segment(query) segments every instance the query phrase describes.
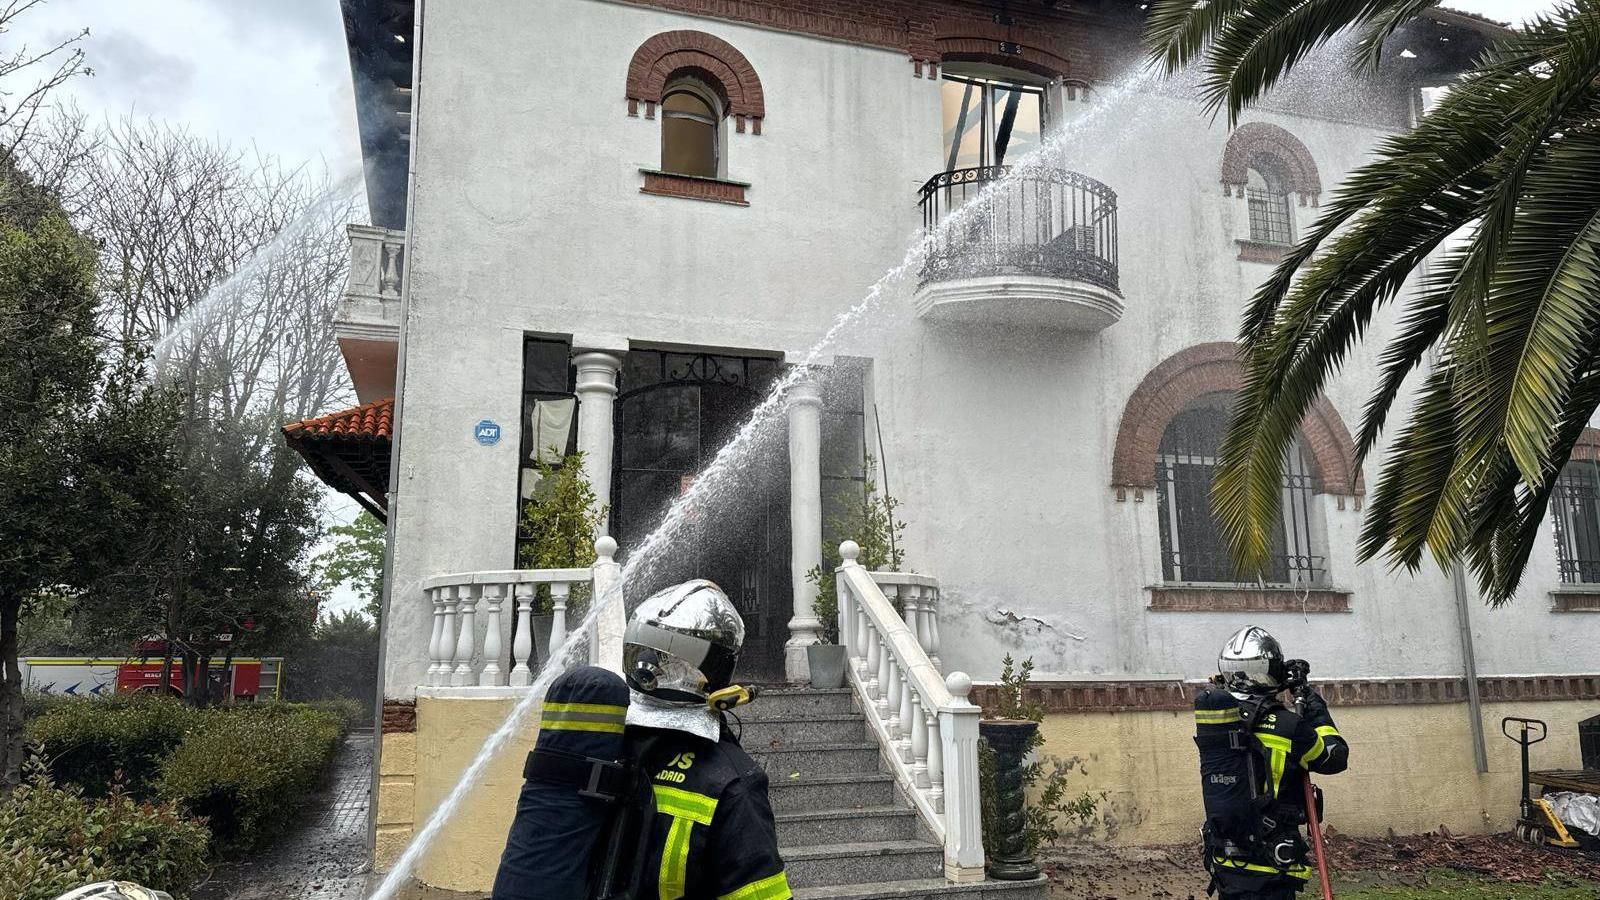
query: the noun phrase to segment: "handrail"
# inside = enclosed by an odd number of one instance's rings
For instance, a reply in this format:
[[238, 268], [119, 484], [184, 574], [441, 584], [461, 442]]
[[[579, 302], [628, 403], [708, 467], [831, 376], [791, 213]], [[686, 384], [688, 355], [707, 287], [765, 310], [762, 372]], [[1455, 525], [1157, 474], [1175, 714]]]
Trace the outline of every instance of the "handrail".
[[849, 540], [839, 547], [843, 563], [837, 571], [840, 634], [848, 653], [847, 677], [894, 775], [927, 826], [944, 845], [945, 877], [952, 882], [980, 882], [985, 874], [978, 792], [977, 725], [981, 710], [968, 701], [971, 679], [959, 671], [943, 677], [909, 624], [899, 616], [880, 586], [880, 580], [899, 589], [937, 589], [937, 580], [910, 574], [869, 572], [858, 563], [859, 546]]

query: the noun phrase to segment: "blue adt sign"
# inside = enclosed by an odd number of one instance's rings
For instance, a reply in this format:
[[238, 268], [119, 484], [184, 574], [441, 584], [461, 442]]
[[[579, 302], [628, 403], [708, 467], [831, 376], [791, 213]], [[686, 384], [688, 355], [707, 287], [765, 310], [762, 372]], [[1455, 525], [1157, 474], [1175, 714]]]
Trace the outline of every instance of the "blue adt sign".
[[489, 419], [482, 419], [474, 427], [474, 437], [479, 444], [486, 446], [491, 446], [499, 442], [501, 435], [501, 427], [495, 422]]

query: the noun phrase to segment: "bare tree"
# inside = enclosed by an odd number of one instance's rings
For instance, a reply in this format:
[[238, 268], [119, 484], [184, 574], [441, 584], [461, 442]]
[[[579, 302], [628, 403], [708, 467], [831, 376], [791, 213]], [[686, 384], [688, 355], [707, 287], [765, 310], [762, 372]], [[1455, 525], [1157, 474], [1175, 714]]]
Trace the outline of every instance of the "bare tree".
[[[29, 140], [38, 116], [46, 109], [54, 90], [75, 76], [91, 75], [81, 43], [89, 34], [89, 28], [85, 28], [75, 34], [40, 48], [24, 44], [11, 51], [0, 51], [0, 157], [13, 158], [19, 147]], [[18, 18], [46, 0], [3, 0], [0, 4], [0, 42], [12, 31]]]

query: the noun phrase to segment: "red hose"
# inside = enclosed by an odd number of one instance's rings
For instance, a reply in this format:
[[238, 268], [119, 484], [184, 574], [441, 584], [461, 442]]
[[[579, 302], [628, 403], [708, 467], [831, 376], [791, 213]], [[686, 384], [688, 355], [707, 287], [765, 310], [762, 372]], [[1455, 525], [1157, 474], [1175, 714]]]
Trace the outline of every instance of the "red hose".
[[1315, 791], [1312, 783], [1307, 776], [1303, 781], [1307, 817], [1311, 841], [1322, 893], [1324, 900], [1334, 900], [1325, 857], [1320, 824], [1317, 817]]

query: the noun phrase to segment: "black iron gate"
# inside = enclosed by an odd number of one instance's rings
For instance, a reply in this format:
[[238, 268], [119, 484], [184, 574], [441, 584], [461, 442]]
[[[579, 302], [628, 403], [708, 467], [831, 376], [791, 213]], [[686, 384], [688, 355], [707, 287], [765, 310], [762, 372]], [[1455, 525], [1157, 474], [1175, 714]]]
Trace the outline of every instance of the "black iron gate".
[[[686, 490], [744, 424], [779, 374], [779, 362], [769, 359], [633, 349], [625, 362], [617, 405], [611, 521], [625, 555], [660, 524], [671, 502]], [[690, 578], [705, 577], [719, 583], [740, 611], [747, 627], [740, 676], [751, 680], [780, 680], [783, 675], [783, 650], [791, 608], [788, 469], [786, 436], [781, 422], [730, 475], [730, 482], [692, 511], [678, 538], [627, 589], [632, 602], [659, 588]]]

